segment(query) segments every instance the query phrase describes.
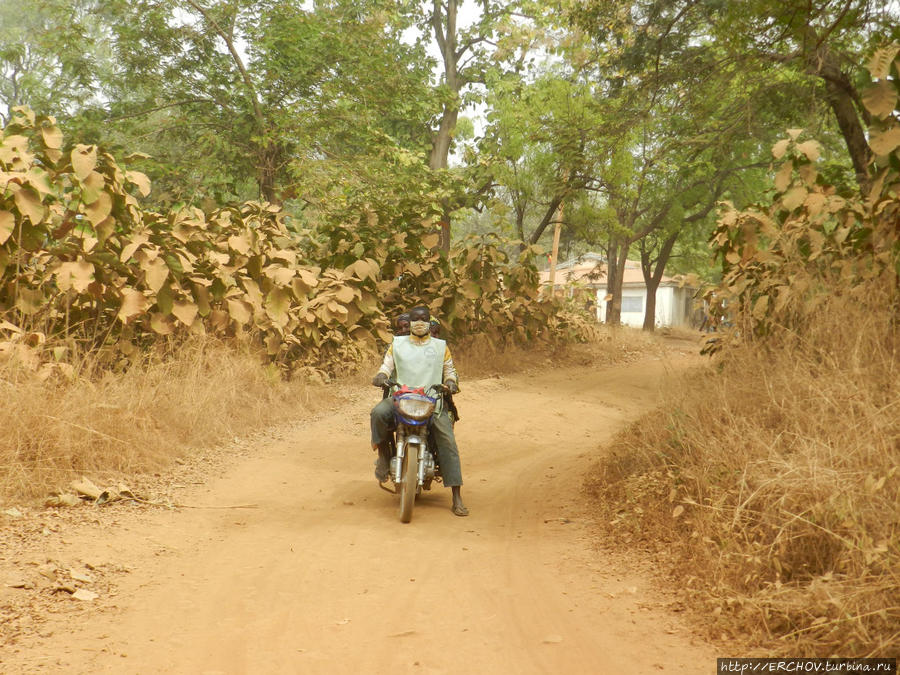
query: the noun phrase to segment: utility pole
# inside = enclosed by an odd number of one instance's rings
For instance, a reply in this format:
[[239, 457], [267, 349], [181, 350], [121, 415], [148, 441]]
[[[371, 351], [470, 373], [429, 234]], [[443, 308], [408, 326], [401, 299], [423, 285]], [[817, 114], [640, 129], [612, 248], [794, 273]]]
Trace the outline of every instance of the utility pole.
[[562, 220], [562, 208], [561, 205], [557, 212], [557, 216], [554, 229], [553, 241], [551, 253], [549, 272], [550, 298], [555, 295], [555, 281], [556, 267], [558, 259], [558, 251]]
[[[555, 283], [556, 267], [558, 260], [558, 251], [561, 228], [564, 212], [563, 204], [565, 199], [561, 199], [556, 214], [552, 247], [549, 270], [549, 276], [548, 280], [550, 288], [549, 294], [552, 299], [555, 295]], [[565, 186], [568, 180], [568, 169], [563, 172], [563, 185]]]

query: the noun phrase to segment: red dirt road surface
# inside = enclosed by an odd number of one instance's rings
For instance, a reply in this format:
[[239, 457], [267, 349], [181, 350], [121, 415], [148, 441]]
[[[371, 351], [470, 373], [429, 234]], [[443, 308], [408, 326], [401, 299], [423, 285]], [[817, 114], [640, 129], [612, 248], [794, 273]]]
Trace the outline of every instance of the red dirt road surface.
[[[372, 473], [374, 455], [368, 448], [368, 410], [379, 398], [375, 388], [347, 388], [349, 398], [341, 407], [238, 447], [227, 460], [209, 463], [200, 485], [178, 487], [177, 502], [203, 508], [168, 509], [127, 504], [75, 507], [69, 511], [97, 514], [72, 522], [48, 512], [25, 517], [43, 529], [13, 542], [0, 559], [0, 581], [19, 580], [0, 589], [0, 605], [10, 623], [0, 651], [2, 673], [174, 673], [197, 674], [280, 673], [702, 673], [715, 669], [714, 648], [694, 637], [628, 555], [604, 552], [592, 531], [590, 507], [580, 485], [605, 440], [656, 402], [661, 379], [691, 359], [675, 353], [612, 366], [585, 366], [463, 382], [457, 433], [462, 458], [468, 519], [451, 515], [449, 490], [438, 486], [417, 500], [411, 524], [399, 523], [396, 497], [378, 489]], [[72, 584], [98, 593], [95, 599], [82, 601], [47, 587], [48, 569], [83, 577]], [[256, 508], [221, 508], [252, 504]]]

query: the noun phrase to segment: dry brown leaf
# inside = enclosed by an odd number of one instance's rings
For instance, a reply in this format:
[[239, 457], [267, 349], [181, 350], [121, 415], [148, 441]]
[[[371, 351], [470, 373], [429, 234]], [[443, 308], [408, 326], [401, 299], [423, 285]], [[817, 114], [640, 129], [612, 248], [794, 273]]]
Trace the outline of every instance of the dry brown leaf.
[[175, 302], [171, 313], [189, 328], [194, 322], [199, 310], [198, 306], [194, 303], [189, 301], [180, 300]]
[[118, 317], [123, 323], [127, 323], [129, 319], [144, 312], [147, 308], [148, 302], [146, 297], [139, 291], [132, 288], [127, 287], [122, 290], [122, 304], [118, 313]]
[[77, 589], [72, 593], [72, 597], [78, 600], [89, 602], [93, 601], [99, 597], [98, 593], [85, 589]]
[[84, 180], [97, 165], [97, 150], [96, 146], [90, 146], [79, 144], [71, 151], [71, 160], [74, 172], [76, 176], [79, 180]]
[[872, 134], [869, 145], [874, 153], [879, 156], [886, 155], [894, 151], [900, 144], [900, 126], [895, 126], [881, 133], [876, 132]]
[[22, 215], [29, 218], [32, 223], [36, 225], [42, 222], [44, 215], [44, 208], [39, 195], [36, 190], [27, 186], [23, 186], [15, 192], [14, 199], [16, 206]]
[[113, 205], [112, 199], [108, 192], [102, 191], [98, 195], [96, 200], [90, 204], [83, 205], [83, 209], [84, 213], [92, 225], [97, 225], [105, 220], [111, 214]]
[[125, 175], [128, 180], [137, 186], [141, 195], [145, 197], [149, 195], [151, 190], [151, 183], [148, 177], [143, 173], [139, 171], [130, 171], [125, 171]]
[[91, 498], [95, 500], [99, 497], [102, 492], [102, 490], [86, 477], [82, 476], [81, 478], [72, 482], [69, 486], [77, 493]]
[[45, 145], [51, 149], [58, 149], [62, 147], [63, 135], [58, 126], [53, 122], [44, 122], [41, 126], [41, 134]]

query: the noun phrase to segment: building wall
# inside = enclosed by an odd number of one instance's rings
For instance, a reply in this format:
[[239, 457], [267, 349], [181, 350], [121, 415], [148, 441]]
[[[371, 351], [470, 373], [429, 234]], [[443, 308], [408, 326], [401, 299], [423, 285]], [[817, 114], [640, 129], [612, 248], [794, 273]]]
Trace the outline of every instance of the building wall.
[[[689, 316], [685, 311], [686, 302], [685, 297], [690, 298], [691, 289], [668, 286], [662, 286], [657, 289], [655, 322], [656, 326], [685, 326], [689, 324]], [[623, 324], [639, 328], [643, 326], [646, 304], [647, 288], [627, 288], [623, 289], [621, 320]], [[605, 299], [607, 291], [605, 286], [599, 286], [597, 290], [597, 319], [602, 322], [605, 318], [606, 308], [606, 303]]]

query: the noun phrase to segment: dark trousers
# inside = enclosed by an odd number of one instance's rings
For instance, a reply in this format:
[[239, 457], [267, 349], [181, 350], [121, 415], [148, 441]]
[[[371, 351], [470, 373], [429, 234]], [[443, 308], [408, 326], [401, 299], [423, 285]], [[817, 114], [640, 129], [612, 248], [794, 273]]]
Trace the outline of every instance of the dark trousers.
[[[430, 429], [434, 436], [440, 466], [443, 485], [447, 487], [462, 486], [461, 466], [451, 420], [446, 410], [442, 410], [440, 414], [434, 415], [430, 423]], [[371, 416], [371, 433], [372, 443], [379, 446], [379, 453], [388, 446], [392, 432], [395, 427], [392, 398], [385, 398], [372, 409]]]

